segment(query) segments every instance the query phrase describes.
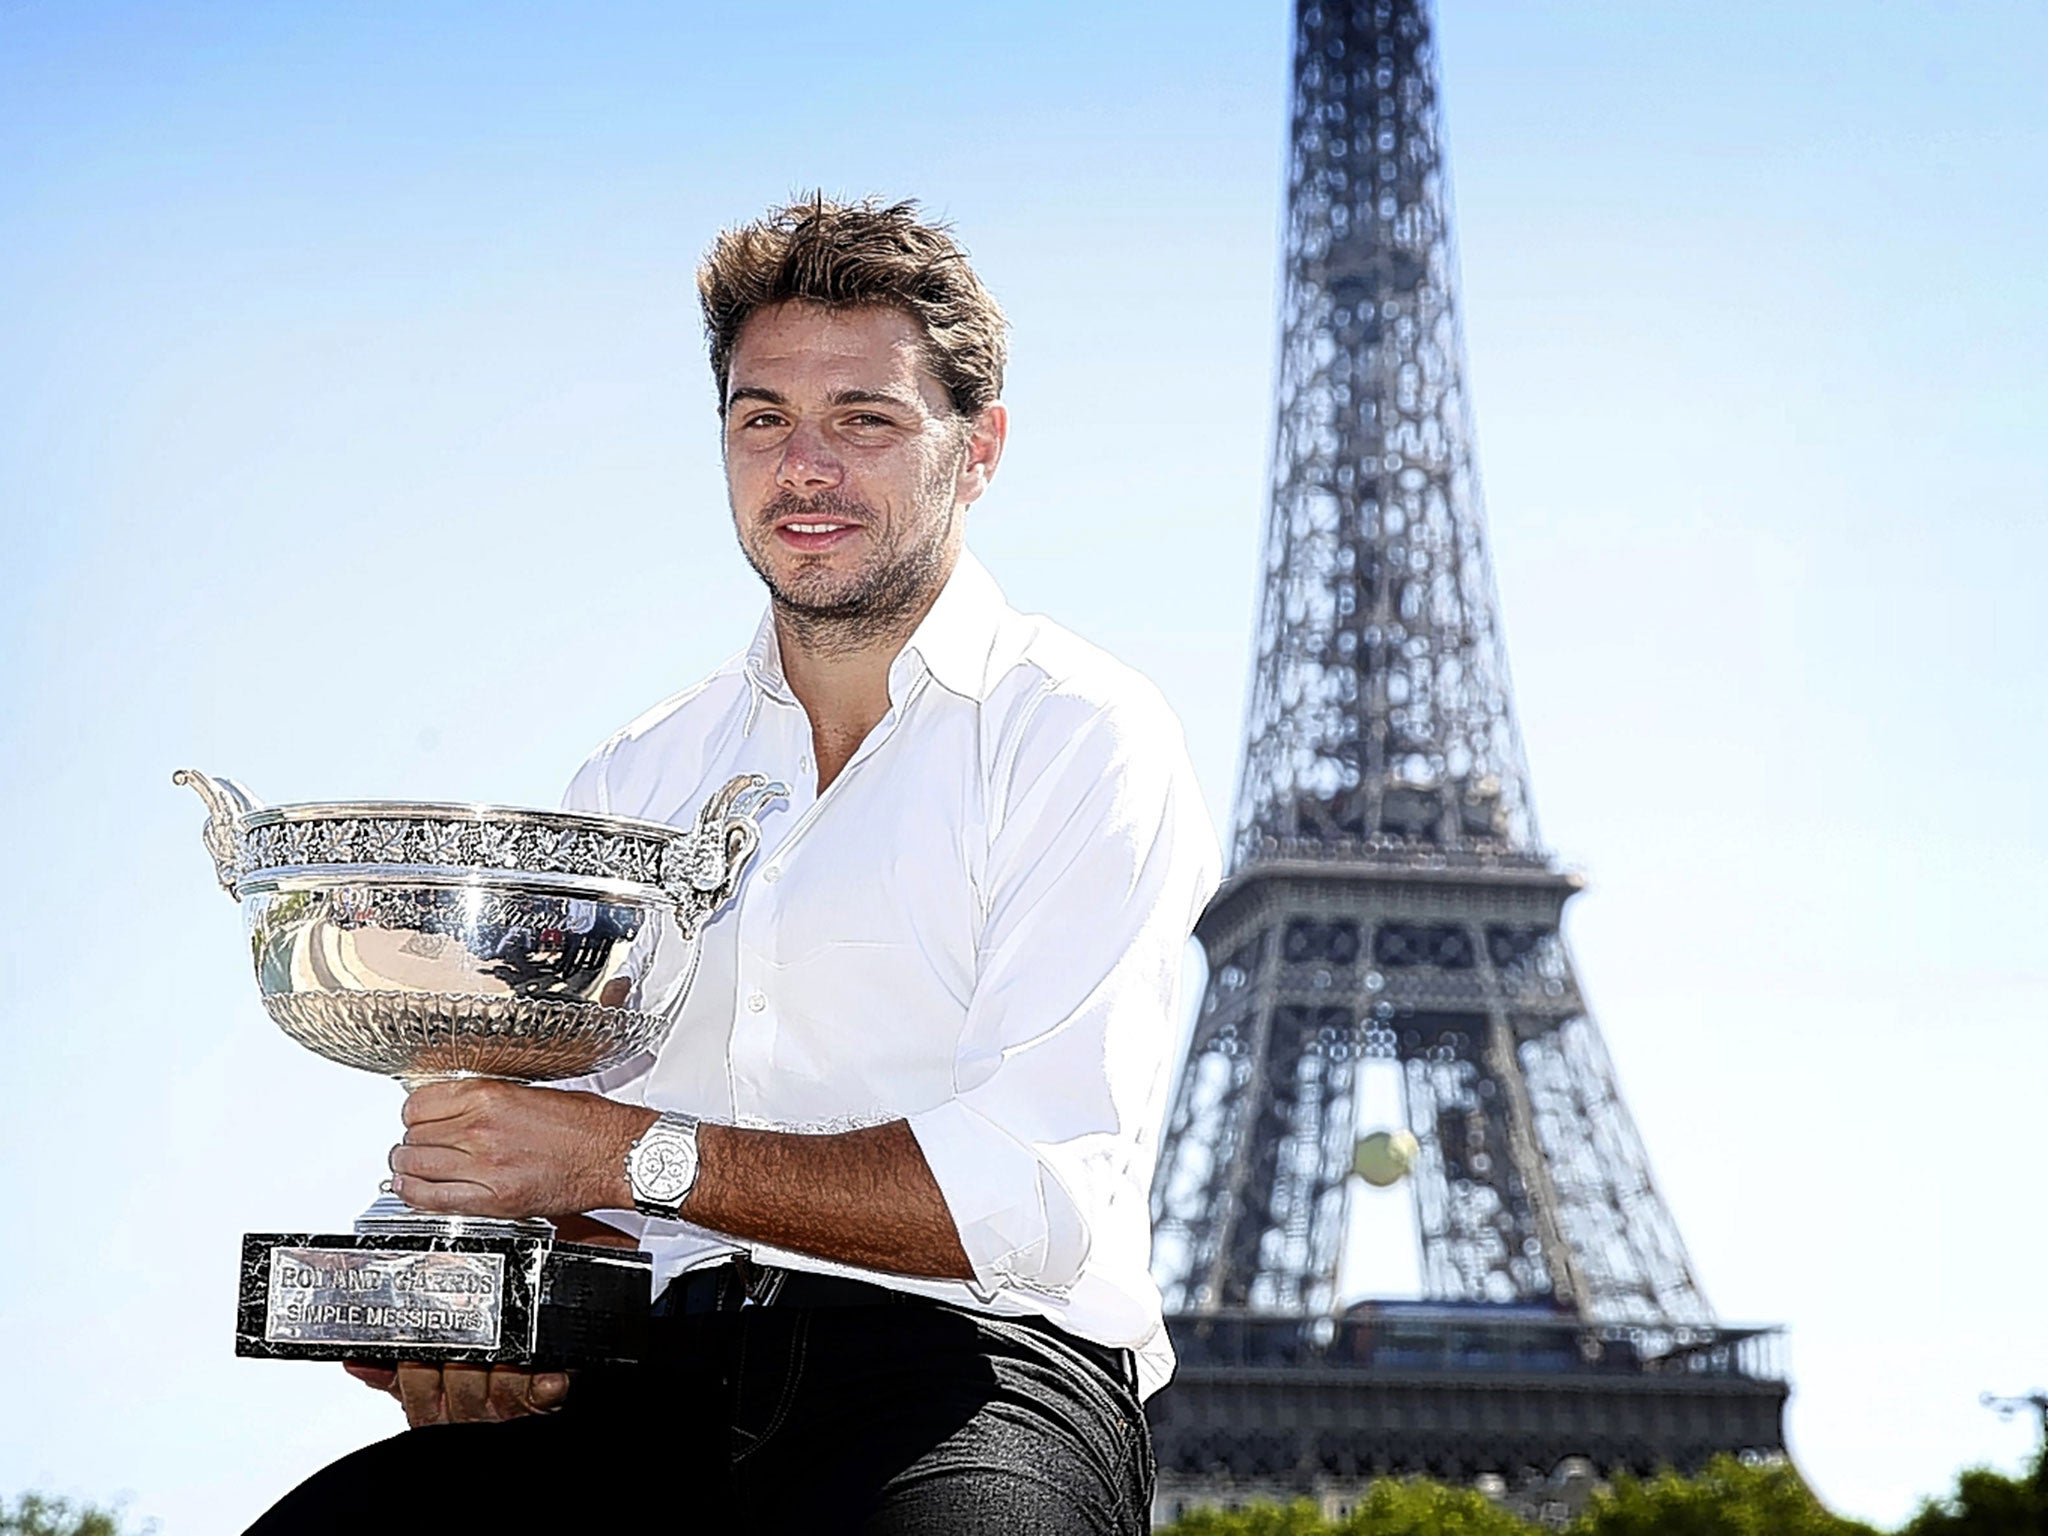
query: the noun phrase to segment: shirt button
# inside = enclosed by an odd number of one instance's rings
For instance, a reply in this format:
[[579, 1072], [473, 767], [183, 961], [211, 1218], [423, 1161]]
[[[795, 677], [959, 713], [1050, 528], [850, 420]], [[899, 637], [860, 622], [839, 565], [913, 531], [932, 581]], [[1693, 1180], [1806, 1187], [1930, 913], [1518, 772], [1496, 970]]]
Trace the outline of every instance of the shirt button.
[[772, 884], [779, 880], [782, 872], [779, 865], [771, 864], [764, 868], [761, 876], [766, 883]]
[[747, 996], [745, 1005], [750, 1012], [757, 1013], [764, 1011], [767, 1005], [767, 999], [763, 993], [757, 990], [752, 992]]

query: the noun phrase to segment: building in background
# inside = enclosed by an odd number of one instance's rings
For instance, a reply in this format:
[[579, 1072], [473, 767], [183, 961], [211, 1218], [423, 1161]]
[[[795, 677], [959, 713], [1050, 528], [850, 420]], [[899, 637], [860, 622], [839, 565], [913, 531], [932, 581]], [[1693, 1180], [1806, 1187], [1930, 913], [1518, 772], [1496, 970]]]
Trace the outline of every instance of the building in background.
[[[1374, 1475], [1416, 1473], [1483, 1483], [1538, 1505], [1573, 1474], [1698, 1467], [1715, 1452], [1782, 1453], [1785, 1397], [1775, 1331], [1717, 1324], [1646, 1160], [1559, 930], [1577, 884], [1539, 840], [1501, 642], [1469, 416], [1431, 20], [1425, 0], [1299, 0], [1296, 17], [1277, 411], [1257, 650], [1227, 879], [1198, 927], [1210, 974], [1163, 1142], [1154, 1193], [1155, 1263], [1181, 1364], [1175, 1383], [1152, 1402], [1163, 1519], [1190, 1503], [1312, 1493], [1337, 1511]], [[1342, 1305], [1338, 1277], [1355, 1200], [1412, 1200], [1422, 1297]]]

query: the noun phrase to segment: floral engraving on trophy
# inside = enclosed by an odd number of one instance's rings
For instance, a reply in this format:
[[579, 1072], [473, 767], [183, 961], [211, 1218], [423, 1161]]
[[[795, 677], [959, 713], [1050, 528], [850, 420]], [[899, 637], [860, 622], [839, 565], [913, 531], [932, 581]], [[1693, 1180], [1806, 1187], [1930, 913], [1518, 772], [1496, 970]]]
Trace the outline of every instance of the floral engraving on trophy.
[[501, 870], [627, 880], [646, 885], [664, 885], [659, 875], [665, 852], [679, 844], [688, 846], [685, 864], [700, 874], [688, 883], [699, 889], [716, 888], [725, 862], [714, 839], [706, 849], [700, 835], [679, 831], [670, 839], [624, 833], [602, 834], [571, 828], [557, 830], [497, 821], [478, 822], [447, 817], [388, 817], [296, 820], [252, 827], [235, 839], [230, 869], [237, 878], [295, 868], [365, 864]]
[[577, 874], [587, 873], [591, 858], [587, 851], [588, 835], [573, 828], [565, 828], [558, 832], [548, 856], [551, 867]]
[[440, 820], [419, 820], [414, 825], [413, 848], [415, 861], [429, 865], [466, 865], [474, 862], [469, 850], [471, 827], [456, 822]]
[[478, 829], [477, 858], [479, 863], [493, 868], [511, 868], [519, 866], [521, 851], [517, 829], [501, 823], [483, 825]]
[[311, 862], [311, 829], [306, 823], [289, 823], [280, 828], [275, 847], [275, 853], [280, 862], [290, 864], [305, 864]]
[[405, 821], [389, 818], [379, 818], [363, 823], [363, 835], [360, 845], [362, 859], [376, 863], [396, 863], [404, 861], [407, 827]]

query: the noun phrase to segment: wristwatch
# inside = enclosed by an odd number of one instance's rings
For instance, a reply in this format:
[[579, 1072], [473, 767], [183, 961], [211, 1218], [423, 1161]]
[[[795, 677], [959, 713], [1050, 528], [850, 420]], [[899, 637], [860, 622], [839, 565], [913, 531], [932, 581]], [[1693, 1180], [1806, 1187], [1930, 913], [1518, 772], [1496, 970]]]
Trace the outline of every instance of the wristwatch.
[[681, 1207], [695, 1184], [699, 1166], [697, 1117], [674, 1111], [664, 1111], [626, 1153], [625, 1167], [635, 1209], [642, 1214], [669, 1220], [680, 1219]]

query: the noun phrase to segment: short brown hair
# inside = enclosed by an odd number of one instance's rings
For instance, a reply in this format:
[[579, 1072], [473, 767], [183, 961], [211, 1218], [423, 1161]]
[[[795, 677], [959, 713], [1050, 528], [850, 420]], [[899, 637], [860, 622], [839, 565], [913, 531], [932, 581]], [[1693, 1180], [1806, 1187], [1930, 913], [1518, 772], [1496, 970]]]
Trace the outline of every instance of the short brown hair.
[[699, 267], [697, 281], [721, 415], [724, 411], [733, 351], [743, 326], [757, 310], [793, 300], [838, 308], [897, 307], [917, 319], [926, 337], [925, 363], [947, 391], [955, 411], [972, 416], [1000, 397], [1006, 358], [1006, 320], [945, 225], [920, 221], [916, 203], [907, 200], [883, 207], [876, 198], [841, 204], [817, 194], [720, 233]]

